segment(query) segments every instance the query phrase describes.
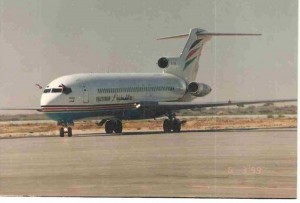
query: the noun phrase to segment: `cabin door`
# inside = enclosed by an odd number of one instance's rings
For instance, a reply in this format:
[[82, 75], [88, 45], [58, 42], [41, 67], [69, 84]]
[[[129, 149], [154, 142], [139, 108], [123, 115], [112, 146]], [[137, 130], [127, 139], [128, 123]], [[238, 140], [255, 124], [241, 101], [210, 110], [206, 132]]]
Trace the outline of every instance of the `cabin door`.
[[147, 90], [146, 95], [147, 93], [147, 98], [151, 101], [153, 98], [153, 93], [151, 87], [150, 89], [151, 85], [148, 84], [147, 87], [148, 87]]
[[85, 84], [84, 86], [83, 84], [83, 103], [89, 103], [89, 96], [88, 89]]

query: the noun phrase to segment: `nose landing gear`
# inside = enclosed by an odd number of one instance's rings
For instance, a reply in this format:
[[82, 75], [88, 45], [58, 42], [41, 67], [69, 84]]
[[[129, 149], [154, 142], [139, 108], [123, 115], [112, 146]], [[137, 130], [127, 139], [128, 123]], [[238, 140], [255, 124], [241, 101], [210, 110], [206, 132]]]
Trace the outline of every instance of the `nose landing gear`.
[[72, 127], [70, 126], [74, 126], [74, 123], [73, 122], [69, 123], [62, 122], [58, 122], [58, 124], [57, 125], [62, 127], [59, 129], [59, 133], [60, 137], [64, 137], [65, 134], [69, 135], [68, 136], [68, 137], [72, 137], [73, 136], [72, 131]]

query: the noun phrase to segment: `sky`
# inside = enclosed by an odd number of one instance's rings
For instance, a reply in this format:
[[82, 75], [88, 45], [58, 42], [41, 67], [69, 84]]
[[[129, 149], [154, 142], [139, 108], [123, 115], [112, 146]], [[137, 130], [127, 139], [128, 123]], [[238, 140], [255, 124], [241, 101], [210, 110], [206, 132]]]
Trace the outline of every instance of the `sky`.
[[211, 86], [213, 90], [208, 96], [197, 99], [198, 102], [238, 100], [297, 98], [297, 22], [298, 4], [297, 0], [187, 0], [122, 0], [0, 0], [0, 107], [38, 107], [42, 91], [35, 86], [36, 83], [45, 86], [59, 76], [77, 73], [124, 73], [128, 72], [147, 73], [158, 73], [163, 71], [156, 64], [158, 59], [163, 56], [178, 57], [182, 51], [187, 39], [156, 41], [160, 37], [188, 33], [190, 29], [196, 27], [204, 29], [210, 32], [217, 32], [262, 33], [260, 37], [215, 37], [204, 46], [200, 60], [197, 81], [205, 83]]

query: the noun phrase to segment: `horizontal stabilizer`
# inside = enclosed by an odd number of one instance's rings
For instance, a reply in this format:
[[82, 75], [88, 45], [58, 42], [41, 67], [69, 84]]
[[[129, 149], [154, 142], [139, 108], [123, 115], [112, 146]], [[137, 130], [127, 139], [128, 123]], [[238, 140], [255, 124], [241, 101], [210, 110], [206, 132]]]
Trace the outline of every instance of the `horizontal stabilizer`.
[[245, 33], [197, 33], [198, 36], [259, 36], [263, 34], [259, 34]]
[[[249, 33], [214, 33], [200, 32], [196, 32], [196, 35], [199, 36], [260, 36], [263, 34]], [[173, 39], [184, 38], [189, 36], [189, 34], [183, 34], [179, 35], [172, 36], [160, 38], [156, 39], [158, 40], [162, 40]]]
[[189, 36], [189, 34], [183, 34], [181, 35], [172, 36], [168, 37], [159, 38], [156, 40], [160, 40], [173, 39], [180, 38], [184, 38]]

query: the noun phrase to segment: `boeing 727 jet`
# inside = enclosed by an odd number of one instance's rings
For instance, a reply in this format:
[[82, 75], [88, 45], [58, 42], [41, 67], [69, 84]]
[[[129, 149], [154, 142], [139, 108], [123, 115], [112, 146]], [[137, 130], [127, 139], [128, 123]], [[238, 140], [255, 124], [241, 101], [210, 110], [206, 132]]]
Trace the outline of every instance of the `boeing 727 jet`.
[[256, 36], [260, 34], [215, 33], [208, 32], [202, 29], [195, 28], [190, 30], [190, 33], [176, 36], [161, 38], [158, 40], [188, 37], [187, 43], [179, 57], [163, 57], [159, 59], [157, 63], [159, 68], [163, 69], [163, 73], [129, 73], [120, 74], [112, 73], [90, 73], [76, 74], [59, 77], [48, 84], [42, 94], [39, 108], [6, 108], [0, 110], [36, 110], [44, 113], [50, 118], [56, 121], [60, 128], [59, 133], [62, 138], [66, 133], [70, 138], [72, 135], [72, 127], [76, 120], [99, 116], [102, 120], [97, 124], [104, 125], [106, 133], [123, 133], [122, 120], [150, 119], [165, 116], [166, 118], [163, 122], [163, 132], [181, 132], [181, 122], [176, 116], [174, 112], [183, 109], [200, 109], [206, 107], [212, 107], [254, 104], [272, 102], [287, 102], [296, 101], [296, 99], [268, 100], [240, 101], [197, 103], [192, 102], [195, 98], [207, 96], [212, 90], [209, 85], [195, 81], [198, 70], [198, 64], [202, 49], [205, 43], [210, 40], [213, 36]]

